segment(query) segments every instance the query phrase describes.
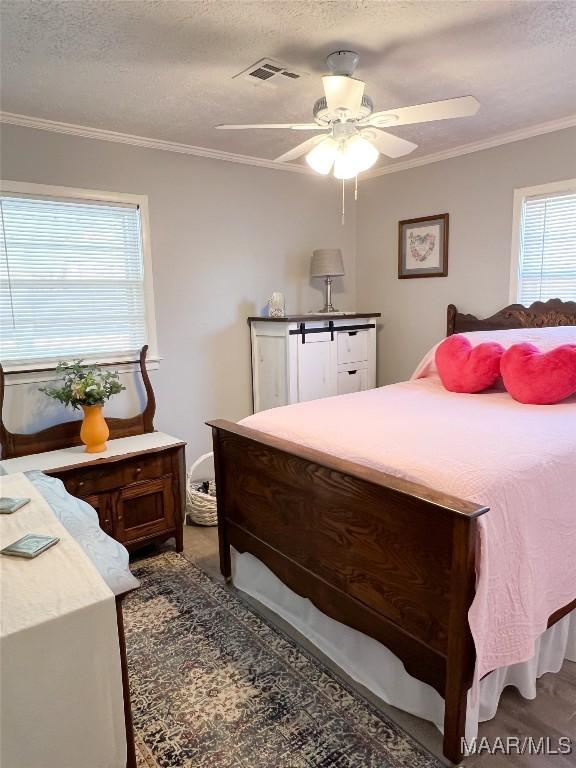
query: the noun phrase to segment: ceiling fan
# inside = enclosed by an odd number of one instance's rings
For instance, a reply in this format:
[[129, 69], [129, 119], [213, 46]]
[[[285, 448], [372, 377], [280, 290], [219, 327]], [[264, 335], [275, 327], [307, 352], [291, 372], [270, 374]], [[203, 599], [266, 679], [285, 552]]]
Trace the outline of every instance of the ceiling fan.
[[234, 130], [257, 129], [287, 129], [305, 131], [328, 131], [321, 135], [310, 138], [276, 158], [276, 162], [290, 162], [306, 154], [306, 162], [317, 172], [326, 176], [332, 171], [334, 176], [339, 179], [353, 178], [373, 165], [381, 154], [391, 158], [398, 158], [408, 154], [418, 148], [416, 144], [382, 130], [383, 127], [392, 127], [475, 115], [479, 108], [479, 102], [471, 95], [417, 105], [374, 112], [372, 99], [364, 93], [365, 83], [352, 76], [359, 62], [359, 56], [355, 51], [341, 50], [330, 54], [326, 59], [331, 74], [321, 77], [325, 95], [314, 103], [313, 112], [315, 123], [274, 124], [216, 125], [218, 129]]

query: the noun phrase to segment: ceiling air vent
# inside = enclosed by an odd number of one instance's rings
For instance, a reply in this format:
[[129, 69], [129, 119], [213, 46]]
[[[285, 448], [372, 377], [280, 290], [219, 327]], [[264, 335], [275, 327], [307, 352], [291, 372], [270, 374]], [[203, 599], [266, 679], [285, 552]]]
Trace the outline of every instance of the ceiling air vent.
[[234, 78], [242, 78], [258, 85], [264, 84], [275, 87], [279, 85], [300, 79], [305, 73], [295, 71], [272, 59], [261, 59], [246, 69], [234, 76]]

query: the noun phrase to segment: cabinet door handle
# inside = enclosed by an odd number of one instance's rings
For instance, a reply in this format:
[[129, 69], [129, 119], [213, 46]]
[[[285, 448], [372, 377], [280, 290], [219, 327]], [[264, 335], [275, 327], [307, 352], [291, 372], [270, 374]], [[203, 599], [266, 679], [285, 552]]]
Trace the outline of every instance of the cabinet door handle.
[[137, 467], [136, 469], [136, 473], [138, 474], [142, 472], [142, 468], [141, 467]]
[[78, 486], [80, 488], [84, 486], [85, 485], [85, 481], [79, 481]]

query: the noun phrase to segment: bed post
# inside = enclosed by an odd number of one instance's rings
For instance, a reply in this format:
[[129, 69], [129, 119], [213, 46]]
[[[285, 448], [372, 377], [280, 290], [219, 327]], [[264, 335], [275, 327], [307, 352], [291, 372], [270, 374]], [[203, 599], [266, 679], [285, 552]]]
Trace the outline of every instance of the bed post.
[[455, 330], [455, 324], [457, 312], [457, 308], [454, 304], [450, 304], [447, 308], [447, 336], [454, 334]]
[[454, 520], [453, 541], [453, 559], [451, 573], [451, 593], [453, 597], [451, 603], [449, 623], [445, 700], [444, 736], [443, 747], [444, 754], [454, 763], [459, 762], [463, 752], [463, 741], [465, 732], [468, 691], [472, 683], [475, 663], [475, 650], [468, 620], [468, 612], [474, 598], [475, 590], [475, 555], [477, 528], [476, 519], [462, 517]]
[[230, 546], [226, 522], [226, 518], [225, 509], [227, 501], [225, 490], [225, 474], [222, 460], [218, 428], [212, 427], [213, 443], [215, 480], [217, 491], [217, 506], [218, 528], [220, 567], [222, 575], [227, 583], [231, 582], [231, 563]]

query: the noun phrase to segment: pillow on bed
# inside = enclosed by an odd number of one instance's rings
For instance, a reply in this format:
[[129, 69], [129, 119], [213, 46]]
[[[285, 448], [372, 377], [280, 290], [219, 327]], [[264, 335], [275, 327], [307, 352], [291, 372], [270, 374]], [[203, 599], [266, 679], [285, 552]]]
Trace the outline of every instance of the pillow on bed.
[[500, 361], [505, 349], [498, 342], [485, 342], [473, 347], [470, 341], [464, 336], [457, 334], [447, 338], [437, 347], [435, 355], [436, 368], [444, 387], [451, 392], [466, 393], [478, 393], [494, 385], [500, 376]]
[[[509, 329], [489, 331], [475, 331], [458, 334], [469, 340], [473, 347], [486, 342], [498, 342], [506, 349], [515, 344], [528, 342], [536, 345], [542, 352], [546, 352], [564, 344], [576, 344], [576, 326], [558, 326], [554, 327]], [[410, 379], [435, 378], [439, 376], [435, 359], [435, 354], [439, 344], [444, 342], [440, 342], [430, 349], [421, 361], [412, 375]]]
[[564, 344], [544, 353], [531, 343], [522, 343], [511, 346], [504, 354], [501, 361], [501, 372], [506, 389], [513, 398], [522, 403], [543, 405], [557, 403], [576, 393], [576, 344]]

